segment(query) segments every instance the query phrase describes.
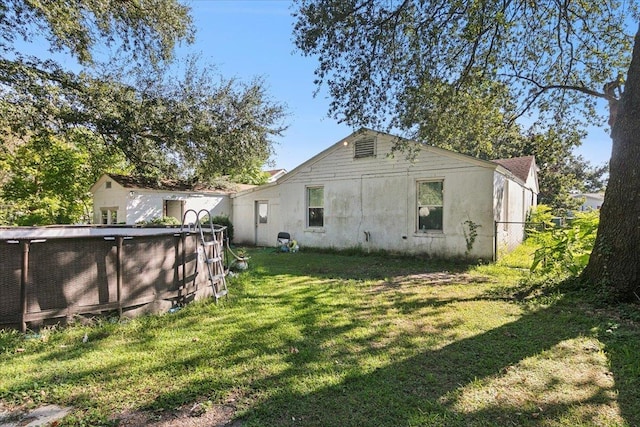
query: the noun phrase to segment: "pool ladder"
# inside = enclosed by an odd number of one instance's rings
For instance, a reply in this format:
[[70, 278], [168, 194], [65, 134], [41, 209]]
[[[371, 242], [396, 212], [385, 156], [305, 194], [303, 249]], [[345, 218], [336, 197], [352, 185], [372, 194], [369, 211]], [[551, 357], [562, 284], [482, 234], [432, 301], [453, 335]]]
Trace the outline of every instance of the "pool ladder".
[[[194, 281], [197, 280], [198, 272], [198, 265], [202, 262], [205, 267], [208, 280], [211, 286], [216, 303], [222, 297], [227, 295], [228, 291], [226, 283], [226, 272], [223, 264], [224, 232], [227, 227], [213, 224], [211, 216], [207, 210], [203, 209], [197, 212], [191, 208], [184, 213], [181, 231], [186, 226], [197, 233], [198, 242], [197, 249], [197, 260], [194, 273]], [[187, 215], [191, 213], [195, 214], [196, 219], [194, 223], [186, 224]], [[202, 220], [206, 216], [208, 219], [208, 227], [203, 227]]]

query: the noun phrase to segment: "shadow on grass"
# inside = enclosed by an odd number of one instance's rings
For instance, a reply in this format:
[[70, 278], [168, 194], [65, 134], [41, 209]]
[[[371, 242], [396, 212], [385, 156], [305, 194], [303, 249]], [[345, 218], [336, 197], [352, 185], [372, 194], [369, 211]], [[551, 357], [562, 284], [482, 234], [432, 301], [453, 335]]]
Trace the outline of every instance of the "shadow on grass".
[[[359, 307], [321, 302], [320, 297], [328, 288], [311, 286], [305, 289], [259, 296], [263, 303], [289, 306], [294, 314], [290, 321], [301, 326], [301, 338], [288, 341], [292, 351], [285, 357], [288, 369], [266, 376], [256, 373], [251, 383], [252, 402], [242, 418], [246, 426], [400, 426], [431, 425], [454, 426], [485, 425], [601, 425], [598, 406], [615, 407], [617, 403], [626, 422], [631, 426], [640, 422], [635, 401], [637, 382], [623, 381], [623, 368], [629, 363], [615, 350], [612, 359], [615, 382], [603, 384], [597, 377], [583, 376], [574, 387], [590, 391], [581, 395], [546, 398], [541, 395], [556, 393], [563, 380], [551, 373], [534, 387], [539, 395], [531, 397], [526, 376], [521, 380], [522, 394], [506, 398], [493, 396], [476, 405], [465, 403], [464, 394], [475, 388], [491, 390], [490, 383], [506, 376], [513, 367], [535, 357], [557, 351], [564, 341], [593, 335], [593, 330], [601, 327], [601, 320], [584, 314], [575, 304], [557, 298], [549, 307], [527, 312], [514, 321], [441, 347], [404, 357], [394, 347], [410, 347], [413, 336], [404, 333], [390, 338], [384, 328], [370, 335], [352, 338], [351, 342], [329, 355], [328, 344], [336, 337], [355, 331], [382, 310], [395, 309], [402, 315], [430, 308], [433, 316], [450, 305], [472, 301], [504, 300], [504, 297], [487, 294], [474, 298], [431, 298], [415, 301], [410, 293], [396, 294], [389, 292], [387, 306], [366, 303]], [[396, 274], [411, 274], [425, 271], [423, 260], [394, 263], [379, 257], [364, 263], [342, 255], [318, 254], [317, 259], [304, 268], [305, 258], [296, 259], [296, 254], [283, 254], [267, 262], [257, 257], [263, 266], [252, 273], [255, 280], [286, 274], [290, 271], [304, 271], [313, 277], [320, 276], [353, 280], [383, 279]], [[238, 333], [222, 354], [231, 364], [244, 362], [238, 355], [251, 348], [256, 353], [282, 352], [281, 348], [266, 347], [261, 334], [269, 334], [274, 324]], [[204, 381], [159, 397], [157, 403], [195, 399], [193, 392], [210, 393], [216, 388]], [[322, 319], [341, 310], [350, 310], [347, 323], [328, 326]], [[360, 357], [364, 354], [371, 357], [389, 357], [389, 363], [374, 369], [368, 368]], [[336, 385], [315, 387], [309, 376], [336, 376]], [[587, 357], [595, 350], [587, 345], [566, 356]], [[335, 359], [335, 367], [327, 367], [325, 362], [330, 358]], [[434, 326], [443, 332], [451, 325], [440, 324]], [[230, 391], [232, 384], [216, 384]]]
[[[494, 392], [491, 383], [527, 369], [515, 368], [533, 358], [549, 359], [565, 341], [593, 336], [593, 330], [602, 327], [602, 316], [590, 316], [574, 303], [559, 298], [545, 308], [526, 311], [509, 323], [458, 339], [451, 337], [438, 341], [437, 334], [447, 335], [453, 327], [461, 326], [455, 316], [445, 321], [438, 316], [445, 310], [463, 309], [465, 303], [500, 301], [506, 305], [505, 298], [480, 292], [474, 297], [450, 296], [427, 298], [401, 285], [374, 292], [364, 290], [364, 283], [346, 287], [340, 280], [363, 281], [435, 271], [454, 270], [457, 266], [427, 268], [424, 260], [389, 260], [384, 257], [351, 257], [343, 255], [319, 254], [311, 259], [293, 253], [273, 256], [267, 253], [251, 253], [253, 268], [231, 292], [235, 297], [219, 305], [203, 305], [197, 310], [209, 311], [213, 326], [224, 328], [226, 321], [235, 322], [234, 332], [224, 337], [213, 353], [195, 348], [188, 353], [167, 354], [144, 374], [150, 376], [210, 368], [212, 359], [223, 360], [222, 369], [244, 365], [245, 370], [236, 376], [211, 372], [155, 395], [154, 401], [140, 408], [146, 410], [162, 410], [205, 399], [221, 402], [236, 394], [241, 401], [242, 419], [246, 426], [400, 426], [431, 425], [454, 426], [483, 425], [599, 425], [597, 405], [613, 407], [616, 401], [628, 425], [639, 424], [637, 387], [640, 370], [633, 362], [639, 350], [637, 334], [627, 340], [612, 333], [605, 343], [616, 383], [602, 383], [595, 377], [583, 376], [577, 386], [589, 393], [553, 399], [543, 397], [557, 392], [563, 379], [552, 371], [529, 387], [525, 376], [510, 385], [522, 388], [522, 393], [507, 397], [495, 395], [474, 400], [470, 395]], [[195, 331], [190, 313], [181, 312], [154, 322], [141, 333], [140, 352], [162, 327]], [[269, 370], [249, 361], [262, 357], [279, 360], [280, 368]], [[361, 301], [351, 303], [338, 295], [355, 289], [369, 294]], [[72, 378], [97, 375], [109, 378], [110, 371], [82, 371]], [[577, 346], [577, 357], [591, 357], [594, 348]], [[381, 319], [385, 322], [412, 320], [416, 325], [370, 324]], [[433, 342], [420, 344], [421, 351], [415, 350], [415, 340], [424, 340], [427, 334], [434, 335]], [[209, 324], [201, 324], [202, 331], [217, 339]], [[285, 308], [284, 312], [271, 315], [270, 307]], [[511, 392], [503, 385], [495, 387], [496, 393]], [[369, 359], [384, 360], [384, 363], [368, 363]], [[287, 276], [286, 287], [277, 278]], [[270, 279], [269, 289], [259, 284]], [[317, 284], [312, 283], [319, 277], [325, 278]], [[429, 326], [427, 333], [419, 328]], [[585, 408], [577, 414], [576, 407]]]
[[[612, 399], [605, 389], [585, 399], [546, 404], [544, 408], [532, 406], [535, 402], [525, 403], [523, 407], [509, 404], [490, 406], [465, 413], [456, 406], [458, 394], [462, 387], [487, 379], [500, 376], [512, 366], [528, 358], [549, 350], [564, 340], [588, 334], [593, 324], [562, 310], [553, 308], [527, 314], [514, 322], [470, 338], [455, 342], [437, 350], [424, 352], [373, 371], [350, 375], [337, 385], [305, 393], [291, 392], [291, 388], [252, 408], [245, 417], [249, 425], [380, 426], [429, 425], [535, 425], [561, 418], [574, 404], [602, 403]], [[284, 373], [271, 381], [276, 384], [293, 379], [305, 371], [297, 366], [296, 355], [291, 355], [291, 373]], [[583, 422], [597, 424], [595, 420], [582, 419]]]
[[[326, 358], [327, 344], [332, 338], [356, 329], [367, 317], [367, 313], [355, 316], [351, 323], [337, 327], [319, 326], [318, 320], [324, 314], [321, 305], [314, 315], [310, 310], [301, 313], [297, 321], [306, 326], [302, 334], [305, 338], [289, 342], [296, 351], [286, 356], [289, 368], [275, 375], [264, 377], [257, 374], [251, 385], [257, 403], [242, 417], [247, 426], [292, 426], [297, 425], [320, 426], [386, 426], [431, 425], [461, 426], [478, 425], [546, 425], [568, 418], [564, 425], [600, 425], [599, 412], [575, 414], [575, 406], [591, 407], [599, 405], [615, 406], [613, 384], [603, 386], [597, 379], [583, 378], [579, 386], [593, 390], [589, 395], [548, 401], [541, 398], [524, 397], [501, 401], [498, 396], [487, 400], [492, 403], [469, 409], [459, 402], [463, 390], [475, 384], [503, 377], [514, 366], [532, 357], [548, 352], [566, 340], [588, 335], [598, 322], [573, 311], [572, 307], [559, 305], [524, 315], [516, 321], [432, 351], [426, 351], [405, 359], [393, 360], [386, 366], [370, 371], [358, 365], [363, 352], [372, 357], [390, 354], [389, 347], [408, 345], [407, 337], [398, 337], [380, 346], [385, 333], [353, 339], [351, 354], [348, 346], [332, 354], [336, 364], [334, 368], [317, 368]], [[236, 337], [237, 342], [227, 348], [230, 363], [243, 362], [232, 355], [241, 353], [243, 348], [260, 348], [260, 352], [273, 352], [279, 349], [261, 347], [260, 334], [268, 331], [253, 330]], [[341, 377], [337, 385], [318, 389], [306, 390], [314, 384], [294, 384], [314, 375], [335, 375]], [[541, 393], [552, 393], [562, 380], [552, 376], [546, 379]], [[165, 402], [188, 397], [175, 395], [187, 390], [177, 390], [159, 398]], [[638, 421], [637, 416], [623, 407], [622, 412], [632, 426]], [[194, 389], [204, 392], [201, 384], [194, 384]], [[619, 390], [621, 398], [628, 394], [629, 390]], [[594, 350], [587, 347], [583, 349], [586, 354]], [[271, 395], [265, 401], [258, 396]], [[313, 304], [312, 298], [308, 297], [305, 302]], [[448, 325], [438, 325], [445, 330]]]
[[618, 390], [618, 401], [624, 418], [630, 426], [640, 426], [640, 308], [636, 305], [623, 305], [618, 308], [615, 316], [611, 316], [601, 340], [604, 344]]
[[464, 260], [456, 261], [446, 260], [437, 258], [400, 256], [392, 254], [378, 253], [353, 255], [345, 251], [339, 251], [312, 249], [296, 253], [285, 253], [269, 248], [252, 248], [249, 252], [252, 258], [251, 264], [259, 266], [261, 271], [269, 276], [302, 272], [311, 276], [326, 277], [347, 280], [372, 280], [384, 279], [391, 276], [423, 273], [448, 271], [454, 273], [466, 272], [474, 265]]

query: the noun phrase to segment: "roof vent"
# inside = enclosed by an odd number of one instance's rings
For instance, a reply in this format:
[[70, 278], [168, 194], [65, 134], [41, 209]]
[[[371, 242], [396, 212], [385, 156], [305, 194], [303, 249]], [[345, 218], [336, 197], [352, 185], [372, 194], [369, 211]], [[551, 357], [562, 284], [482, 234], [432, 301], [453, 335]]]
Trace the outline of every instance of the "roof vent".
[[357, 159], [362, 158], [375, 157], [376, 142], [376, 138], [363, 138], [356, 141], [354, 145], [354, 158]]

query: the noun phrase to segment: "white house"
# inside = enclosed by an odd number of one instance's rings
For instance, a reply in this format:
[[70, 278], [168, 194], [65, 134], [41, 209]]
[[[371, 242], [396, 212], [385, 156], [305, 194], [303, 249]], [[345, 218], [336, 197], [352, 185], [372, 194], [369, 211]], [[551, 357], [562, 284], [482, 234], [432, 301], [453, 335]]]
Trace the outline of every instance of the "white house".
[[401, 140], [417, 149], [415, 159], [408, 160], [404, 154], [391, 155], [391, 147], [399, 137], [362, 128], [338, 142], [272, 183], [231, 194], [233, 206], [234, 241], [238, 243], [272, 246], [276, 244], [278, 232], [288, 232], [302, 247], [347, 248], [357, 247], [367, 250], [383, 250], [448, 257], [492, 258], [498, 246], [510, 246], [522, 240], [525, 220], [530, 208], [536, 204], [538, 189], [537, 168], [533, 157], [503, 160], [495, 162], [486, 161], [438, 148]]
[[604, 202], [604, 193], [578, 193], [576, 194], [572, 194], [571, 197], [583, 200], [583, 204], [579, 207], [579, 211], [584, 211], [599, 210]]
[[198, 184], [191, 184], [179, 181], [167, 180], [157, 180], [112, 174], [105, 174], [90, 188], [93, 195], [94, 211], [93, 222], [99, 224], [133, 224], [166, 216], [175, 218], [182, 222], [185, 211], [192, 209], [198, 211], [205, 209], [213, 216], [222, 215], [232, 217], [232, 207], [229, 195], [239, 189], [246, 189], [253, 186], [240, 185], [234, 190], [227, 189], [211, 188]]

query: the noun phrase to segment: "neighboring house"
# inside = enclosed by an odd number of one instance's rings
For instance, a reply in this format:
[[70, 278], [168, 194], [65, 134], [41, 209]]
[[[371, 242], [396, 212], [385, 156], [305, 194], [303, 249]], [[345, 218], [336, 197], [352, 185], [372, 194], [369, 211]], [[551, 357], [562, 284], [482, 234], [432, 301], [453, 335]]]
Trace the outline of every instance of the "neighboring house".
[[276, 170], [271, 170], [265, 171], [269, 176], [267, 182], [271, 183], [276, 181], [281, 177], [287, 173], [286, 169], [274, 169]]
[[599, 210], [604, 202], [604, 193], [578, 193], [576, 194], [572, 194], [571, 197], [583, 200], [582, 205], [577, 209], [580, 211], [584, 211]]
[[[181, 221], [186, 211], [192, 209], [198, 211], [205, 209], [213, 216], [222, 215], [231, 217], [232, 209], [229, 195], [236, 190], [212, 188], [199, 184], [191, 184], [179, 181], [169, 180], [157, 180], [112, 174], [104, 174], [91, 188], [94, 204], [94, 215], [93, 222], [99, 224], [135, 224], [141, 222], [163, 217], [173, 217]], [[238, 185], [239, 189], [246, 189], [253, 186]]]
[[490, 162], [438, 148], [402, 140], [416, 149], [416, 157], [408, 161], [403, 153], [391, 156], [391, 147], [399, 137], [362, 128], [338, 142], [272, 183], [231, 194], [233, 205], [234, 242], [273, 247], [279, 232], [288, 232], [302, 247], [353, 248], [433, 255], [441, 257], [463, 257], [491, 259], [496, 252], [496, 244], [511, 247], [523, 238], [524, 222], [531, 207], [536, 205], [538, 189], [537, 168], [533, 157], [513, 159]]

